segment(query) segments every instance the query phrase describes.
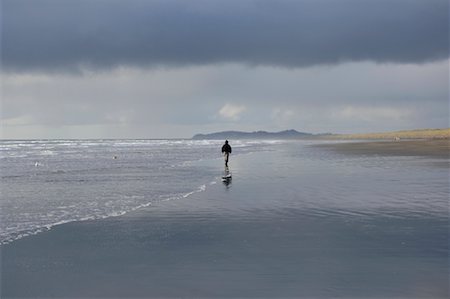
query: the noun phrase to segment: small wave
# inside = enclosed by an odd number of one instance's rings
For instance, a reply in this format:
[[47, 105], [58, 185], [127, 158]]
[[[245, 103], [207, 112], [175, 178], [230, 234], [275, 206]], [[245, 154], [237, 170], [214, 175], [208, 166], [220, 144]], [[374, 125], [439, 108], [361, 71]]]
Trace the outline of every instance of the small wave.
[[7, 153], [6, 155], [2, 155], [1, 158], [5, 159], [10, 158], [25, 158], [29, 156], [28, 154], [20, 153]]
[[206, 185], [203, 185], [199, 187], [200, 188], [196, 190], [185, 194], [181, 197], [184, 198], [185, 198], [193, 194], [205, 191], [206, 189]]
[[[158, 202], [162, 202], [181, 199], [186, 198], [192, 195], [206, 190], [206, 186], [207, 185], [203, 184], [193, 191], [178, 195], [166, 198], [162, 200], [158, 201], [149, 202], [138, 205], [134, 207], [128, 207], [127, 209], [120, 211], [111, 211], [104, 215], [94, 215], [76, 218], [67, 219], [61, 220], [47, 224], [42, 225], [38, 227], [34, 227], [29, 229], [16, 232], [8, 233], [0, 233], [0, 245], [5, 245], [17, 240], [21, 239], [25, 237], [35, 235], [42, 232], [50, 230], [56, 226], [73, 222], [106, 219], [106, 218], [122, 216], [126, 214], [143, 208], [148, 207]], [[131, 198], [140, 197], [136, 195], [132, 195]], [[64, 207], [57, 207], [60, 208], [66, 208]]]
[[36, 234], [49, 230], [45, 227], [41, 227], [39, 228], [32, 229], [9, 234], [4, 236], [0, 235], [1, 240], [0, 241], [0, 245], [5, 245], [28, 236], [36, 235]]
[[53, 151], [49, 150], [44, 150], [42, 151], [38, 154], [45, 156], [51, 156], [57, 154]]
[[8, 175], [4, 175], [0, 176], [1, 179], [12, 179], [19, 178], [28, 177], [31, 175], [27, 173], [28, 174], [22, 174]]

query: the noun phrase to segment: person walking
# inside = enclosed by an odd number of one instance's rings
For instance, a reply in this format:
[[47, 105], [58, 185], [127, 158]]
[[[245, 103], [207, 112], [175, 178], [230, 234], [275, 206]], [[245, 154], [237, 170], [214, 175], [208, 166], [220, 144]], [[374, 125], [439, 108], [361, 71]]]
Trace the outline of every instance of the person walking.
[[232, 151], [232, 149], [230, 145], [229, 144], [227, 139], [222, 147], [222, 154], [224, 155], [225, 163], [225, 167], [228, 167], [229, 154], [230, 155]]

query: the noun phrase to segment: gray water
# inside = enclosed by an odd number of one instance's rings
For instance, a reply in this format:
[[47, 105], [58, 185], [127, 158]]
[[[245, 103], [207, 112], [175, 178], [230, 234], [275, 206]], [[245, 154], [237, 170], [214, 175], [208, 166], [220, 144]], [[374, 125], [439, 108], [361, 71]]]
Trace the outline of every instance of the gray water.
[[[204, 281], [203, 285], [191, 284], [204, 289], [206, 294], [220, 294], [227, 297], [360, 298], [449, 298], [449, 160], [415, 156], [355, 155], [340, 154], [312, 146], [317, 142], [300, 142], [288, 142], [272, 147], [266, 151], [235, 158], [232, 163], [233, 179], [231, 183], [213, 187], [208, 198], [173, 204], [160, 210], [161, 220], [185, 227], [174, 237], [163, 238], [163, 244], [174, 243], [174, 247], [189, 248], [201, 244], [201, 250], [193, 249], [194, 262], [187, 272], [194, 273], [195, 281]], [[205, 267], [202, 256], [206, 254], [211, 264]], [[164, 278], [180, 277], [169, 271]], [[204, 285], [219, 286], [219, 292], [215, 289]], [[215, 164], [203, 161], [204, 167]], [[182, 270], [183, 262], [174, 267]], [[203, 227], [202, 223], [208, 223], [208, 228]]]
[[[391, 298], [449, 298], [449, 159], [410, 156], [346, 155], [315, 147], [313, 141], [253, 141], [231, 142], [234, 151], [229, 165], [234, 178], [228, 183], [221, 183], [223, 163], [219, 152], [222, 141], [48, 141], [2, 143], [5, 153], [2, 159], [2, 231], [8, 243], [3, 245], [2, 294], [6, 297], [196, 297]], [[72, 220], [71, 224], [56, 226], [47, 232], [16, 241], [25, 232]]]
[[[221, 141], [163, 140], [36, 140], [28, 141], [0, 141], [1, 192], [0, 203], [0, 245], [48, 229], [55, 225], [75, 221], [101, 218], [120, 215], [160, 201], [185, 197], [194, 192], [200, 192], [215, 179], [213, 174], [197, 169], [193, 162], [220, 157]], [[259, 150], [275, 142], [269, 141], [244, 141], [234, 143], [235, 153], [242, 154]]]

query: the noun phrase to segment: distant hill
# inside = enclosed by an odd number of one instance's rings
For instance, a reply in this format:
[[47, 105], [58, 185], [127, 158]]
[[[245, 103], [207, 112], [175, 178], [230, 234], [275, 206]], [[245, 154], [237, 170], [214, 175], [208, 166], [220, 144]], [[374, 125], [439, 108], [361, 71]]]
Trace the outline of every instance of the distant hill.
[[208, 134], [198, 134], [192, 137], [192, 139], [201, 140], [207, 139], [211, 140], [240, 139], [278, 139], [282, 140], [289, 139], [309, 139], [332, 140], [365, 140], [369, 139], [378, 140], [416, 139], [450, 139], [450, 128], [446, 128], [442, 129], [426, 129], [414, 130], [398, 131], [379, 133], [351, 134], [333, 134], [329, 133], [319, 134], [314, 134], [295, 131], [297, 130], [288, 130], [277, 132], [258, 131], [252, 132], [230, 131], [219, 132]]
[[309, 133], [299, 132], [295, 130], [284, 130], [286, 131], [274, 132], [258, 131], [252, 132], [230, 131], [226, 131], [207, 134], [197, 134], [191, 138], [197, 140], [206, 140], [204, 139], [212, 140], [219, 139], [217, 140], [234, 139], [303, 139], [317, 136]]

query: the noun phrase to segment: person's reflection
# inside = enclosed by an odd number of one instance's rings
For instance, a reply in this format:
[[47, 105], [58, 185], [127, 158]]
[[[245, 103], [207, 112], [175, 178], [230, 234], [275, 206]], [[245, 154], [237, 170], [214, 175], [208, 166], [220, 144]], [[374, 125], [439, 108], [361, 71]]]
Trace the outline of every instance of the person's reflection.
[[224, 173], [222, 177], [222, 181], [224, 185], [225, 185], [228, 189], [231, 184], [232, 176], [231, 177], [231, 172], [229, 171], [229, 167], [227, 166], [226, 165]]

